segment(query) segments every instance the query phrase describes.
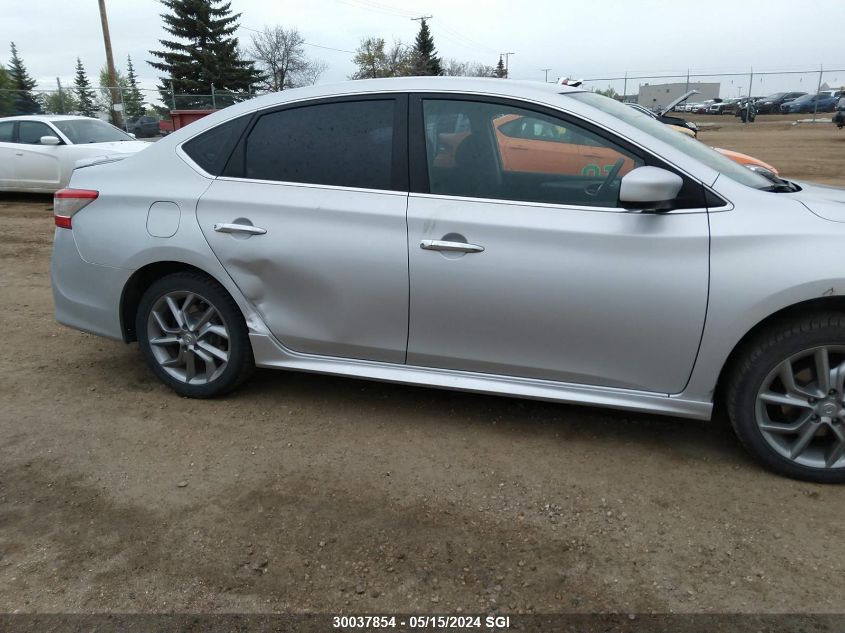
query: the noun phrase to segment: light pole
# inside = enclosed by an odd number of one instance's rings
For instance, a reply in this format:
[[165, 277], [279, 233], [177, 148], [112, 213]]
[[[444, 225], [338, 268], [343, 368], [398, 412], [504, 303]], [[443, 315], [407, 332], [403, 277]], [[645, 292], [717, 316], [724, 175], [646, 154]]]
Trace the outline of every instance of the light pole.
[[550, 68], [539, 69], [546, 74], [545, 75], [544, 82], [547, 83], [548, 83], [548, 74], [550, 70], [553, 70]]
[[505, 78], [508, 78], [509, 58], [510, 55], [514, 55], [516, 53], [512, 52], [505, 52], [500, 54], [501, 57], [504, 57], [505, 61]]

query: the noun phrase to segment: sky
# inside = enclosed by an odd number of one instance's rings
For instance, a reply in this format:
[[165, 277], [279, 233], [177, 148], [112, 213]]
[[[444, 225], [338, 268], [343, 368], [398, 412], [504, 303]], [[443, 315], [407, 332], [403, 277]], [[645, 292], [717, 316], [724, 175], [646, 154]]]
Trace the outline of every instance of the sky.
[[[248, 44], [251, 31], [267, 25], [296, 26], [305, 37], [309, 54], [328, 64], [320, 83], [345, 80], [353, 70], [352, 53], [363, 37], [374, 36], [411, 43], [419, 26], [411, 16], [433, 15], [430, 24], [440, 56], [495, 65], [500, 53], [509, 52], [509, 76], [515, 79], [544, 80], [546, 67], [550, 80], [566, 75], [585, 79], [628, 76], [709, 73], [819, 69], [820, 65], [837, 71], [824, 73], [823, 80], [833, 86], [845, 85], [845, 0], [672, 0], [522, 0], [307, 0], [231, 0], [232, 9], [241, 13], [239, 36], [242, 45]], [[54, 88], [57, 76], [66, 84], [71, 83], [77, 55], [81, 58], [92, 78], [106, 62], [96, 0], [0, 0], [0, 63], [8, 62], [8, 42], [14, 41], [28, 69], [43, 89]], [[146, 63], [160, 39], [166, 37], [159, 14], [165, 9], [157, 0], [106, 0], [116, 65], [124, 69], [127, 55], [131, 55], [143, 87], [153, 89], [157, 82], [157, 72]], [[788, 89], [814, 91], [819, 75], [757, 76], [752, 92], [756, 95]], [[748, 77], [721, 78], [723, 98], [747, 93]], [[623, 81], [601, 81], [589, 85], [623, 90]], [[629, 80], [628, 93], [636, 91], [635, 83], [673, 81], [653, 78]]]

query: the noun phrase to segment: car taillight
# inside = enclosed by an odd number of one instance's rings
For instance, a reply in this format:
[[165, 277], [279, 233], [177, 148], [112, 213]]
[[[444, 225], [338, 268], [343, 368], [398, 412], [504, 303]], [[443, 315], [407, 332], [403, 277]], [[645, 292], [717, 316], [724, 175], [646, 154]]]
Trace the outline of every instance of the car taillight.
[[72, 229], [72, 216], [80, 210], [89, 204], [98, 197], [99, 192], [95, 190], [69, 189], [61, 189], [54, 194], [54, 209], [55, 225], [60, 228]]

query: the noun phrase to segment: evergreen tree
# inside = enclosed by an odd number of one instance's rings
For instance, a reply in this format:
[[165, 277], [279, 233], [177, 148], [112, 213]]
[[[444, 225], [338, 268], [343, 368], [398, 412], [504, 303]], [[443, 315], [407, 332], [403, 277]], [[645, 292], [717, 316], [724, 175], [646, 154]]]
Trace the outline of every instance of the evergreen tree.
[[14, 96], [12, 80], [9, 74], [4, 67], [0, 66], [0, 116], [8, 116], [14, 114]]
[[[240, 13], [231, 13], [231, 3], [220, 0], [160, 0], [170, 13], [162, 14], [165, 30], [176, 38], [169, 40], [160, 40], [162, 50], [149, 52], [160, 61], [147, 62], [152, 66], [166, 74], [161, 79], [160, 90], [166, 103], [171, 103], [170, 89], [171, 81], [176, 94], [210, 95], [212, 85], [219, 91], [247, 91], [262, 78], [252, 62], [241, 58], [238, 51], [238, 40], [234, 35]], [[188, 103], [178, 102], [179, 107], [210, 105], [211, 97], [187, 99]]]
[[499, 60], [495, 68], [495, 76], [498, 78], [505, 78], [507, 73], [505, 69], [502, 56], [500, 56]]
[[137, 77], [132, 63], [131, 56], [127, 56], [127, 89], [123, 96], [125, 112], [127, 119], [137, 118], [144, 115], [144, 99], [138, 85]]
[[11, 50], [12, 56], [8, 66], [9, 75], [11, 80], [11, 88], [15, 91], [14, 96], [14, 109], [17, 114], [31, 114], [40, 112], [40, 106], [31, 92], [37, 83], [28, 73], [19, 55], [15, 44], [11, 41]]
[[77, 58], [76, 73], [74, 81], [74, 91], [76, 94], [79, 112], [82, 116], [95, 117], [97, 109], [95, 103], [96, 95], [88, 79], [80, 58]]
[[436, 52], [434, 41], [429, 29], [425, 18], [420, 18], [420, 28], [415, 40], [412, 50], [412, 74], [417, 75], [442, 75], [441, 61]]

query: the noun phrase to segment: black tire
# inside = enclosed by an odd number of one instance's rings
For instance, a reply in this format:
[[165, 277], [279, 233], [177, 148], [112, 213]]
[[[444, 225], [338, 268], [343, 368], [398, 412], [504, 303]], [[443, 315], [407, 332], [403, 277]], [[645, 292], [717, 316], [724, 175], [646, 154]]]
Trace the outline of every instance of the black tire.
[[754, 458], [772, 471], [792, 478], [819, 483], [845, 483], [845, 467], [829, 468], [820, 466], [816, 468], [797, 463], [775, 450], [766, 440], [758, 425], [756, 415], [757, 395], [766, 377], [783, 361], [806, 350], [821, 346], [845, 346], [845, 313], [818, 313], [811, 315], [779, 321], [762, 331], [742, 349], [732, 370], [729, 374], [726, 392], [726, 408], [733, 427], [741, 443]]
[[[242, 312], [225, 288], [215, 280], [201, 273], [181, 272], [163, 277], [152, 284], [142, 296], [136, 316], [136, 332], [140, 350], [151, 369], [159, 379], [180, 395], [195, 398], [210, 398], [223, 395], [239, 387], [254, 372], [254, 359], [247, 328]], [[156, 358], [149, 340], [148, 321], [151, 311], [160, 299], [171, 292], [185, 292], [197, 294], [217, 310], [228, 331], [228, 359], [219, 374], [204, 384], [190, 384], [171, 375]]]

